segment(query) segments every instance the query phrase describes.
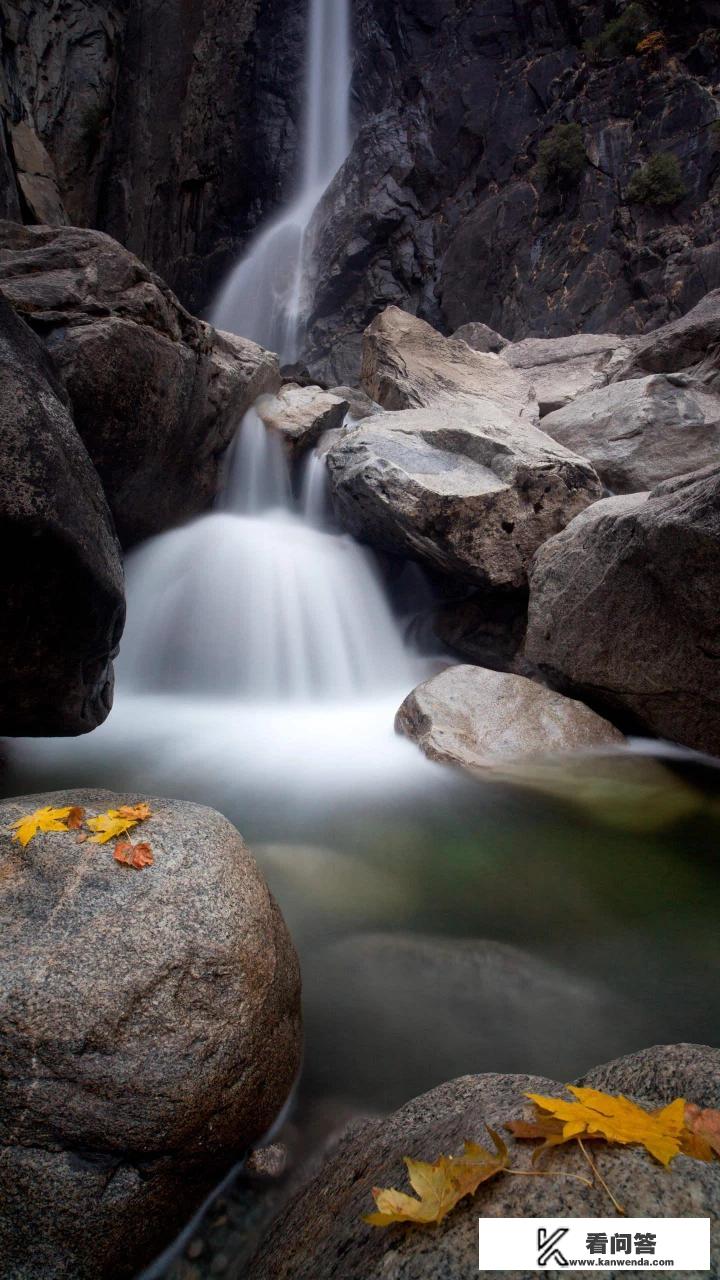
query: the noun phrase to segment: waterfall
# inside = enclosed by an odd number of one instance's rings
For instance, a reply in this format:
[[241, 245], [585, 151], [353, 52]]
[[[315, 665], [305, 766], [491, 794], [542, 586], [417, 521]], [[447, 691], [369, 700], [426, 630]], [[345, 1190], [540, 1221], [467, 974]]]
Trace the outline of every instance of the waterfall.
[[295, 361], [300, 354], [307, 303], [304, 289], [307, 272], [308, 228], [317, 203], [348, 154], [350, 146], [350, 89], [351, 73], [349, 0], [309, 0], [308, 31], [301, 164], [297, 194], [288, 207], [262, 229], [223, 286], [209, 316], [215, 326], [254, 340], [270, 350], [277, 351], [283, 363]]
[[245, 418], [229, 463], [227, 487], [215, 512], [149, 542], [128, 561], [128, 622], [118, 666], [119, 687], [134, 692], [164, 692], [270, 702], [350, 699], [413, 683], [415, 665], [407, 652], [383, 590], [371, 552], [328, 525], [324, 462], [316, 454], [308, 460], [298, 503], [293, 496], [288, 467], [281, 442], [252, 411]]

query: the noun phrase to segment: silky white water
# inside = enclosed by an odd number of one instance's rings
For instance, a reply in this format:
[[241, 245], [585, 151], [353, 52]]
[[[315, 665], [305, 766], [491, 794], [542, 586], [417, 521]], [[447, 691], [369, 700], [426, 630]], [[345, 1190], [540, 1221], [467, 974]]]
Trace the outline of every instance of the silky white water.
[[301, 163], [297, 193], [287, 208], [261, 230], [225, 283], [211, 311], [210, 321], [217, 327], [252, 339], [279, 354], [283, 362], [295, 361], [300, 353], [304, 317], [308, 306], [305, 290], [309, 252], [308, 227], [318, 202], [350, 150], [350, 111], [349, 104], [351, 73], [349, 0], [309, 0], [307, 49]]

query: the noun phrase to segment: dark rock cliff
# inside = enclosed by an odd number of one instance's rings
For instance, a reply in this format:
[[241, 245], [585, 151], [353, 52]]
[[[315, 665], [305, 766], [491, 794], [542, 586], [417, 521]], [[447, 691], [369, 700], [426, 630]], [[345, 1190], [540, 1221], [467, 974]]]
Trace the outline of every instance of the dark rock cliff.
[[[720, 3], [716, 0], [645, 0], [643, 31], [662, 31], [663, 38], [649, 54], [603, 49], [590, 57], [584, 46], [629, 6], [622, 0], [354, 0], [356, 145], [324, 202], [316, 233], [319, 263], [309, 341], [310, 365], [334, 380], [357, 376], [360, 331], [382, 307], [395, 302], [447, 331], [479, 319], [511, 337], [612, 329], [641, 332], [685, 311], [720, 280], [718, 252], [720, 141], [714, 122], [720, 113]], [[306, 0], [27, 0], [5, 0], [2, 33], [0, 213], [33, 221], [67, 221], [106, 229], [167, 278], [185, 303], [196, 310], [206, 304], [227, 264], [292, 185], [300, 111]], [[656, 152], [675, 154], [686, 196], [658, 208], [628, 200], [631, 175]], [[543, 183], [538, 172], [539, 147], [555, 125], [579, 124], [586, 158], [571, 184]]]

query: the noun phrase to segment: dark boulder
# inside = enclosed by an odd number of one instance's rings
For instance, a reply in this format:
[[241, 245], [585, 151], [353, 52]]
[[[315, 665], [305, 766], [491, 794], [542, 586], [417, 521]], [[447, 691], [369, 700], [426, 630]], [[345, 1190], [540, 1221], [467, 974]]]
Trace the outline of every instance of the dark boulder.
[[1, 631], [0, 732], [9, 735], [79, 734], [93, 729], [106, 718], [112, 703], [114, 658], [124, 623], [124, 586], [119, 547], [98, 475], [75, 428], [67, 397], [44, 345], [0, 297], [0, 363], [3, 393], [0, 402], [0, 524], [2, 616]]
[[70, 395], [76, 426], [99, 473], [123, 545], [127, 547], [199, 513], [210, 505], [220, 483], [220, 462], [244, 414], [259, 394], [279, 387], [277, 359], [249, 341], [219, 332], [188, 314], [163, 282], [106, 234], [69, 227], [26, 227], [0, 222], [0, 287], [15, 307], [44, 338]]

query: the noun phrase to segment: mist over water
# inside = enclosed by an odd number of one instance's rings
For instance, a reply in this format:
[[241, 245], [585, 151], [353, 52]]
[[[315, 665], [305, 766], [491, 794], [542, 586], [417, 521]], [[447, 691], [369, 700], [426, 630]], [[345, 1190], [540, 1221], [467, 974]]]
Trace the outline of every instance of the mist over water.
[[303, 325], [309, 302], [305, 295], [309, 224], [319, 200], [350, 151], [350, 119], [351, 42], [349, 0], [310, 0], [300, 175], [296, 194], [287, 207], [260, 231], [223, 286], [211, 310], [210, 319], [216, 327], [247, 337], [278, 353], [283, 363], [295, 361], [300, 353]]

